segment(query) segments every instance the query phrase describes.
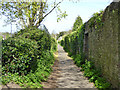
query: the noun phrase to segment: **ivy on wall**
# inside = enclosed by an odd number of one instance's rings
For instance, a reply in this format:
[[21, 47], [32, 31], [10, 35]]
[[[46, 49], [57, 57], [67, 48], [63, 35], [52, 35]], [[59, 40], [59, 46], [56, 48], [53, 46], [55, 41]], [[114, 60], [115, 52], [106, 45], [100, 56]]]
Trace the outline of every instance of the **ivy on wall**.
[[100, 11], [100, 13], [97, 12], [93, 14], [92, 18], [90, 18], [89, 22], [89, 26], [90, 28], [95, 27], [93, 28], [97, 29], [103, 26], [103, 24], [104, 24], [102, 19], [103, 13], [103, 11]]
[[[107, 88], [109, 89], [111, 88], [111, 84], [108, 82], [107, 81], [105, 78], [103, 78], [101, 73], [100, 70], [97, 69], [92, 61], [85, 59], [85, 56], [83, 52], [84, 35], [86, 27], [86, 24], [87, 23], [83, 24], [77, 28], [76, 29], [77, 30], [72, 30], [74, 31], [70, 34], [66, 36], [65, 36], [63, 40], [61, 40], [61, 44], [64, 48], [65, 51], [69, 53], [67, 54], [72, 57], [74, 61], [74, 62], [77, 66], [82, 68], [81, 71], [84, 71], [84, 76], [88, 77], [88, 78], [90, 82], [94, 82], [94, 85], [99, 89], [104, 89], [106, 90]], [[102, 21], [102, 17], [103, 11], [100, 12], [102, 13], [97, 13], [93, 14], [93, 17], [89, 20], [88, 24], [89, 26], [87, 27], [92, 28], [93, 28], [97, 29], [101, 27], [103, 25]], [[74, 27], [73, 28], [75, 29]]]
[[64, 48], [64, 50], [70, 54], [74, 55], [78, 54], [82, 54], [83, 52], [83, 44], [84, 34], [85, 28], [85, 24], [82, 25], [81, 24], [79, 30], [77, 27], [77, 30], [72, 32], [72, 33], [66, 36], [65, 36], [63, 40], [61, 40], [61, 44]]

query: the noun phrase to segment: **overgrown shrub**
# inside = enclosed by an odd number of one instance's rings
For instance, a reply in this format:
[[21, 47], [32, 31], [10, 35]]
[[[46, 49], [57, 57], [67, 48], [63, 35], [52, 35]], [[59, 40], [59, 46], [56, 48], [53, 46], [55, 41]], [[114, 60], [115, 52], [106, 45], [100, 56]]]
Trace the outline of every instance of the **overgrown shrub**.
[[81, 25], [79, 29], [76, 31], [75, 31], [68, 35], [63, 38], [65, 39], [61, 40], [60, 44], [61, 42], [61, 46], [63, 46], [65, 51], [66, 51], [70, 54], [75, 55], [79, 54], [83, 54], [83, 46], [84, 34], [85, 28], [85, 24]]
[[83, 64], [84, 64], [84, 57], [83, 59], [82, 55], [79, 54], [75, 56], [77, 57], [74, 59], [74, 63], [79, 67]]
[[3, 73], [1, 81], [2, 81], [2, 84], [6, 84], [11, 81], [12, 81], [18, 84], [23, 87], [36, 88], [40, 88], [43, 86], [39, 83], [42, 81], [45, 81], [50, 74], [50, 73], [52, 70], [51, 66], [53, 65], [54, 61], [54, 59], [53, 52], [50, 51], [55, 51], [57, 48], [57, 44], [56, 40], [52, 38], [49, 34], [44, 31], [41, 31], [41, 30], [34, 27], [30, 27], [23, 30], [21, 30], [14, 35], [13, 36], [12, 38], [7, 39], [3, 41], [3, 48], [2, 67], [3, 65], [2, 69]]
[[3, 73], [8, 72], [15, 73], [19, 73], [21, 75], [26, 74], [31, 71], [29, 70], [32, 69], [30, 70], [34, 69], [38, 67], [31, 68], [31, 66], [35, 65], [33, 66], [36, 66], [36, 61], [38, 52], [37, 47], [38, 47], [37, 42], [33, 41], [29, 40], [31, 39], [26, 39], [21, 37], [19, 38], [11, 38], [7, 39], [2, 42], [2, 67]]
[[62, 46], [64, 45], [64, 41], [62, 39], [60, 42], [61, 47]]
[[41, 31], [41, 30], [34, 27], [30, 27], [23, 30], [21, 30], [13, 37], [20, 37], [29, 38], [29, 39], [37, 41], [39, 51], [40, 50], [41, 51], [46, 50], [50, 50], [51, 48], [51, 36], [47, 33], [45, 31]]
[[66, 36], [64, 39], [65, 43], [64, 41], [64, 50], [67, 52], [69, 52], [70, 47], [69, 49], [70, 45], [69, 44], [69, 36]]
[[56, 51], [57, 49], [57, 41], [53, 38], [51, 38], [51, 49], [52, 51]]
[[102, 19], [103, 13], [103, 11], [100, 11], [100, 13], [97, 12], [93, 14], [94, 15], [90, 18], [89, 23], [90, 21], [89, 26], [90, 28], [95, 27], [93, 28], [97, 29], [103, 26], [104, 24]]
[[77, 31], [83, 23], [81, 18], [82, 17], [78, 16], [75, 21], [73, 27], [72, 31]]

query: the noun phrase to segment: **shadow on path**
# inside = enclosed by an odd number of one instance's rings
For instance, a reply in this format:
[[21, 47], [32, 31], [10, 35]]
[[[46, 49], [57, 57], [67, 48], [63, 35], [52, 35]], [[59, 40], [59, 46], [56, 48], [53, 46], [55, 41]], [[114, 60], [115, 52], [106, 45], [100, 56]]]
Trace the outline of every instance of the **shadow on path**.
[[95, 88], [93, 83], [90, 83], [88, 79], [83, 76], [83, 72], [80, 71], [80, 67], [79, 69], [74, 63], [72, 59], [73, 58], [68, 57], [68, 55], [59, 44], [58, 46], [58, 54], [59, 66], [61, 77], [60, 76], [57, 80], [57, 84], [58, 88]]

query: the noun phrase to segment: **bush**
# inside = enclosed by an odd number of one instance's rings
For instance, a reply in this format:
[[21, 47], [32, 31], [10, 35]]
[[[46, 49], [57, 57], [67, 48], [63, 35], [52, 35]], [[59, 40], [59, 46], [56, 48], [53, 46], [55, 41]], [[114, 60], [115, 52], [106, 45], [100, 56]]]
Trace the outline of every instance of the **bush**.
[[85, 24], [81, 25], [80, 24], [79, 28], [70, 34], [64, 37], [64, 38], [65, 39], [61, 40], [60, 44], [61, 42], [61, 47], [62, 45], [64, 49], [67, 53], [68, 51], [68, 53], [71, 57], [71, 53], [72, 55], [83, 54], [83, 42], [84, 38]]
[[60, 43], [61, 45], [62, 47], [64, 45], [64, 41], [62, 39]]
[[72, 31], [74, 31], [78, 30], [83, 23], [81, 18], [82, 17], [78, 16], [75, 21], [73, 27]]
[[68, 52], [68, 56], [70, 56], [71, 58], [72, 54], [71, 52], [70, 52]]
[[31, 28], [26, 28], [23, 30], [21, 30], [17, 33], [16, 33], [14, 37], [20, 37], [29, 38], [29, 39], [37, 41], [38, 47], [39, 50], [42, 51], [47, 50], [51, 50], [51, 36], [47, 33], [46, 32], [41, 30], [34, 27], [29, 27]]
[[98, 88], [110, 88], [111, 84], [110, 86], [110, 83], [106, 82], [106, 80], [104, 78], [98, 77], [96, 81], [95, 82], [95, 86]]
[[51, 38], [51, 49], [52, 51], [56, 51], [57, 49], [57, 41], [53, 38]]
[[100, 13], [97, 12], [93, 14], [93, 18], [92, 16], [89, 21], [90, 21], [89, 27], [92, 28], [93, 27], [97, 30], [98, 29], [104, 25], [102, 18], [104, 17], [102, 17], [103, 15], [103, 11], [100, 11]]
[[69, 43], [69, 36], [65, 36], [64, 41], [65, 42], [64, 45], [64, 50], [67, 52], [69, 52], [70, 47], [68, 46], [70, 46]]
[[1, 81], [2, 81], [2, 84], [6, 84], [11, 81], [12, 81], [18, 84], [23, 87], [36, 88], [40, 88], [43, 86], [39, 83], [42, 81], [45, 81], [50, 74], [50, 73], [52, 70], [52, 66], [54, 62], [54, 57], [52, 52], [50, 51], [53, 51], [57, 49], [57, 43], [55, 39], [51, 38], [51, 36], [47, 33], [45, 31], [41, 31], [41, 30], [34, 28], [36, 27], [30, 27], [32, 28], [27, 28], [23, 30], [21, 30], [15, 34], [12, 38], [7, 39], [3, 41], [3, 52], [2, 63], [3, 65], [2, 69], [3, 73]]
[[8, 72], [15, 73], [19, 73], [20, 75], [26, 74], [31, 71], [30, 70], [30, 69], [34, 69], [38, 67], [31, 68], [31, 66], [36, 66], [37, 52], [38, 54], [37, 47], [38, 47], [37, 42], [33, 41], [32, 41], [29, 39], [21, 38], [21, 37], [19, 38], [10, 38], [3, 41], [2, 46], [3, 46], [2, 53], [3, 57], [2, 58], [2, 67], [3, 73]]
[[74, 59], [76, 65], [79, 67], [83, 64], [85, 63], [83, 57], [79, 54], [75, 56], [77, 57]]

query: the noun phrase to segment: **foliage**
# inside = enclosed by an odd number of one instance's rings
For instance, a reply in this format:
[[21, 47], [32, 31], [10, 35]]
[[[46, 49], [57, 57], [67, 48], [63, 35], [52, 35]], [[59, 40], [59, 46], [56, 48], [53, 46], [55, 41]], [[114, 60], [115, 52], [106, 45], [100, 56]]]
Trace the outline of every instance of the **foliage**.
[[90, 61], [86, 60], [84, 65], [85, 65], [84, 71], [84, 75], [90, 79], [88, 80], [92, 82], [93, 81], [94, 82], [96, 87], [99, 88], [110, 88], [110, 83], [107, 82], [105, 78], [101, 77], [101, 75], [100, 71], [96, 70], [93, 63]]
[[37, 55], [38, 51], [37, 50], [38, 45], [37, 44], [35, 41], [31, 41], [30, 39], [20, 38], [11, 38], [4, 40], [2, 44], [3, 47], [2, 52], [3, 57], [2, 58], [3, 73], [8, 72], [14, 73], [18, 72], [21, 75], [26, 74], [31, 71], [30, 70], [30, 69], [32, 70], [36, 68], [34, 67], [35, 68], [31, 68], [31, 66], [34, 62], [34, 64], [36, 63]]
[[29, 39], [37, 41], [38, 47], [38, 48], [40, 51], [49, 50], [51, 49], [51, 36], [47, 33], [44, 31], [40, 31], [42, 30], [35, 28], [37, 27], [28, 27], [30, 28], [26, 28], [22, 30], [21, 30], [18, 32], [17, 33], [14, 37], [20, 37], [29, 38]]
[[104, 24], [102, 20], [103, 12], [104, 11], [100, 11], [100, 13], [96, 12], [98, 13], [94, 13], [92, 17], [89, 21], [90, 22], [89, 26], [90, 28], [95, 27], [93, 28], [97, 29], [103, 26], [103, 24]]
[[[2, 37], [0, 32], [0, 68], [2, 68], [1, 62], [2, 58]], [[0, 69], [0, 72], [1, 74], [2, 72]], [[0, 74], [0, 76], [2, 75]]]
[[84, 65], [84, 57], [82, 55], [78, 54], [77, 54], [75, 59], [74, 57], [74, 62], [79, 68], [83, 63]]
[[102, 77], [101, 72], [94, 67], [94, 63], [90, 61], [86, 60], [84, 61], [83, 59], [85, 58], [80, 58], [85, 56], [80, 55], [75, 55], [73, 56], [74, 58], [74, 62], [77, 66], [82, 68], [81, 71], [84, 71], [84, 76], [88, 77], [88, 78], [90, 82], [94, 82], [95, 86], [98, 88], [106, 89], [107, 88], [111, 88], [111, 84], [110, 83], [106, 81], [106, 79]]
[[65, 18], [67, 16], [66, 11], [64, 12], [62, 12], [59, 6], [59, 4], [64, 0], [59, 1], [61, 2], [56, 2], [56, 0], [53, 1], [53, 3], [49, 3], [49, 1], [48, 0], [44, 0], [37, 2], [33, 1], [35, 2], [32, 1], [28, 2], [24, 2], [20, 0], [21, 1], [12, 0], [12, 2], [6, 2], [4, 1], [0, 2], [0, 14], [6, 16], [7, 18], [6, 22], [7, 24], [14, 21], [19, 21], [19, 23], [17, 23], [17, 25], [25, 28], [25, 27], [34, 26], [39, 27], [41, 22], [42, 22], [44, 18], [45, 18], [52, 12], [56, 9], [56, 10], [58, 14], [57, 16], [58, 16], [57, 22], [58, 21], [62, 18]]
[[94, 76], [90, 76], [92, 77], [88, 80], [91, 82], [95, 82], [95, 80], [100, 76], [96, 75], [92, 75]]
[[60, 31], [58, 35], [57, 33], [57, 41], [58, 39], [58, 38], [63, 36], [67, 34], [67, 31], [62, 31], [61, 33]]
[[2, 31], [2, 36], [3, 34], [6, 38], [6, 39], [12, 36], [11, 35], [11, 34], [7, 32], [3, 33]]
[[64, 49], [67, 53], [68, 52], [70, 48], [68, 47], [70, 47], [69, 42], [69, 36], [66, 36], [64, 39], [65, 43], [64, 44]]
[[104, 78], [98, 77], [96, 81], [95, 79], [95, 85], [96, 87], [101, 89], [102, 88], [110, 88], [110, 86], [111, 84], [107, 82], [106, 81]]
[[66, 14], [66, 10], [63, 14], [60, 10], [60, 14], [56, 16], [59, 18], [57, 18], [57, 22], [59, 22], [61, 19], [67, 17], [65, 16], [69, 16]]
[[98, 70], [94, 67], [94, 63], [90, 61], [86, 60], [85, 61], [83, 57], [85, 56], [83, 56], [79, 54], [77, 55], [70, 56], [73, 57], [74, 61], [74, 62], [77, 66], [82, 68], [81, 71], [84, 71], [84, 76], [88, 77], [88, 78], [90, 82], [94, 82], [95, 86], [99, 89], [99, 88], [102, 89], [100, 88], [104, 89], [111, 88], [111, 84], [110, 83], [106, 81], [106, 79], [102, 77], [100, 70]]
[[2, 84], [5, 84], [10, 82], [11, 81], [16, 82], [14, 83], [18, 84], [23, 87], [28, 88], [41, 88], [42, 86], [40, 83], [40, 82], [48, 80], [47, 79], [47, 78], [50, 74], [50, 73], [52, 70], [51, 66], [52, 66], [54, 61], [53, 56], [53, 54], [51, 52], [47, 51], [48, 52], [44, 52], [41, 57], [42, 58], [38, 59], [37, 66], [33, 66], [36, 67], [38, 67], [36, 71], [34, 72], [31, 71], [29, 74], [20, 76], [18, 73], [13, 73], [15, 74], [9, 73], [11, 72], [5, 73], [8, 75], [2, 75]]
[[52, 71], [52, 66], [54, 62], [54, 58], [52, 50], [53, 51], [55, 51], [57, 49], [56, 46], [57, 44], [55, 39], [51, 38], [51, 36], [47, 33], [45, 31], [41, 31], [41, 30], [34, 27], [29, 27], [31, 28], [26, 28], [23, 30], [21, 30], [15, 34], [12, 38], [9, 38], [3, 41], [3, 48], [2, 67], [3, 65], [2, 70], [2, 84], [6, 84], [12, 81], [18, 84], [23, 87], [36, 88], [41, 88], [42, 86], [39, 82], [46, 81], [48, 76], [49, 76], [51, 71]]
[[83, 54], [83, 42], [84, 36], [85, 24], [81, 25], [81, 26], [78, 30], [73, 32], [70, 34], [65, 36], [63, 40], [61, 40], [61, 44], [64, 48], [66, 52], [67, 50], [68, 54], [70, 54], [74, 55], [79, 54]]
[[58, 38], [64, 35], [65, 34], [64, 30], [63, 32], [59, 32], [59, 34], [57, 34], [57, 41], [58, 39]]
[[51, 49], [52, 51], [56, 51], [57, 49], [57, 42], [55, 38], [51, 38]]
[[60, 42], [61, 47], [62, 46], [64, 45], [64, 41], [62, 39]]
[[82, 17], [78, 16], [75, 21], [73, 27], [72, 31], [74, 31], [78, 30], [83, 23], [81, 18]]
[[[111, 87], [111, 84], [106, 81], [107, 80], [103, 78], [101, 74], [100, 70], [98, 70], [96, 69], [94, 64], [93, 62], [86, 59], [85, 61], [85, 56], [83, 52], [83, 42], [84, 38], [85, 24], [84, 24], [82, 25], [78, 28], [76, 27], [74, 31], [70, 34], [66, 36], [65, 36], [63, 40], [61, 40], [61, 43], [64, 48], [64, 50], [68, 52], [68, 55], [72, 57], [74, 61], [74, 62], [77, 66], [82, 68], [81, 71], [84, 71], [84, 76], [88, 77], [88, 78], [90, 82], [94, 82], [96, 87], [99, 88], [106, 89]], [[102, 16], [97, 13], [91, 18], [90, 22], [91, 21], [90, 25], [92, 28], [94, 24], [95, 26], [100, 23], [101, 23], [101, 18]], [[76, 22], [74, 26], [77, 25]]]

